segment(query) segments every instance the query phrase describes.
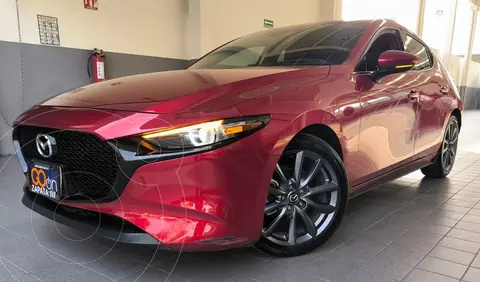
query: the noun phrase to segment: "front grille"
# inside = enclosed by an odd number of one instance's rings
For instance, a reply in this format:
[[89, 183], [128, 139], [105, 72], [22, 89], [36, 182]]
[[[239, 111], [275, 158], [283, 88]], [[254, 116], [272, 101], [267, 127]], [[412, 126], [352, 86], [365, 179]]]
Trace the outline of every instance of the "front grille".
[[[108, 195], [112, 189], [115, 182], [119, 167], [115, 149], [106, 142], [94, 135], [75, 131], [61, 130], [28, 126], [21, 126], [17, 128], [17, 137], [22, 147], [22, 152], [26, 160], [42, 160], [63, 166], [64, 184], [66, 181], [66, 189], [68, 196], [77, 195], [82, 195], [94, 199], [102, 198]], [[56, 139], [57, 145], [57, 153], [50, 158], [46, 159], [39, 154], [36, 147], [36, 136], [41, 133], [51, 135]]]

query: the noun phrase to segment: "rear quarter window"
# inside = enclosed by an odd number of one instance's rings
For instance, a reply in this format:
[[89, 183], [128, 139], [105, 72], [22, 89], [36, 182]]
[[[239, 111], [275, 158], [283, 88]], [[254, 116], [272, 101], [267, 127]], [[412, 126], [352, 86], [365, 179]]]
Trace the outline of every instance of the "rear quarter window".
[[404, 47], [405, 51], [415, 55], [419, 58], [419, 60], [416, 65], [411, 69], [419, 71], [429, 69], [433, 67], [433, 56], [425, 45], [419, 41], [412, 37], [407, 34], [404, 40]]

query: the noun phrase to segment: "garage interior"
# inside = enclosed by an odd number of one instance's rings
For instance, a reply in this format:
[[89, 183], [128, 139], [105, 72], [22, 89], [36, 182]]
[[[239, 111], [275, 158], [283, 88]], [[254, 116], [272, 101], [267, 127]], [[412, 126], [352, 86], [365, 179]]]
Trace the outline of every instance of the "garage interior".
[[[480, 120], [480, 0], [304, 0], [141, 0], [137, 1], [101, 0], [0, 0], [0, 160], [0, 281], [226, 281], [235, 282], [258, 281], [480, 281], [480, 138], [478, 124]], [[21, 204], [22, 190], [25, 178], [20, 169], [11, 138], [12, 124], [15, 118], [33, 105], [53, 95], [91, 83], [87, 69], [92, 50], [99, 48], [105, 51], [105, 77], [110, 79], [137, 74], [181, 69], [219, 45], [246, 34], [265, 29], [311, 22], [370, 19], [392, 18], [414, 32], [432, 47], [457, 84], [465, 107], [455, 166], [447, 179], [424, 179], [420, 172], [413, 173], [356, 197], [349, 202], [347, 215], [339, 229], [326, 244], [309, 254], [291, 258], [274, 258], [253, 248], [204, 253], [179, 253], [164, 251], [154, 247], [126, 245], [98, 238], [55, 223], [32, 212]]]

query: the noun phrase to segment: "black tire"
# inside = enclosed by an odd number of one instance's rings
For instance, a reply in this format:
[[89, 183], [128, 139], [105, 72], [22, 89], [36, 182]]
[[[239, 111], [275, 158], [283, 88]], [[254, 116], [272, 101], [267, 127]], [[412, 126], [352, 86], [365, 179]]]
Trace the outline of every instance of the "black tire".
[[[421, 169], [421, 171], [426, 177], [435, 178], [445, 178], [451, 171], [453, 167], [457, 150], [458, 144], [458, 137], [460, 130], [457, 118], [453, 114], [449, 119], [446, 127], [441, 145], [437, 155], [434, 160], [434, 162], [430, 165]], [[446, 161], [448, 157], [451, 158], [451, 164], [447, 165], [445, 161]], [[446, 154], [444, 152], [446, 143], [449, 143], [448, 148]], [[450, 144], [453, 138], [455, 139], [454, 144]], [[454, 132], [452, 133], [450, 132], [456, 129], [456, 133]], [[450, 156], [445, 157], [447, 152]]]
[[[317, 229], [315, 237], [311, 236], [311, 240], [306, 242], [297, 244], [296, 242], [292, 245], [288, 246], [277, 244], [268, 239], [264, 235], [264, 228], [260, 239], [255, 245], [256, 248], [271, 255], [283, 257], [288, 257], [301, 255], [309, 252], [317, 248], [328, 240], [336, 231], [342, 220], [347, 206], [348, 198], [348, 184], [346, 172], [344, 168], [342, 160], [335, 150], [326, 142], [312, 135], [306, 134], [300, 134], [292, 140], [283, 153], [282, 156], [288, 155], [289, 153], [300, 150], [304, 152], [310, 151], [320, 156], [320, 159], [329, 164], [329, 169], [335, 173], [338, 187], [334, 199], [327, 200], [327, 205], [330, 201], [337, 202], [336, 211], [331, 213], [332, 217], [330, 217], [329, 223], [325, 223], [320, 232]], [[308, 233], [304, 217], [302, 219], [303, 230]], [[324, 183], [313, 185], [319, 187], [322, 185], [328, 184], [326, 178]], [[326, 192], [322, 192], [321, 197], [329, 197]], [[323, 215], [328, 219], [329, 215], [328, 212]], [[309, 208], [315, 211], [316, 207], [312, 206]], [[303, 215], [307, 214], [307, 208], [305, 208]], [[296, 212], [296, 207], [294, 206], [292, 211]], [[298, 240], [295, 235], [294, 241]], [[320, 215], [324, 211], [319, 211]], [[293, 193], [294, 189], [289, 192]], [[323, 170], [322, 175], [325, 175]], [[287, 195], [286, 198], [291, 198]], [[317, 217], [316, 222], [319, 222]], [[308, 188], [302, 190], [308, 190]]]

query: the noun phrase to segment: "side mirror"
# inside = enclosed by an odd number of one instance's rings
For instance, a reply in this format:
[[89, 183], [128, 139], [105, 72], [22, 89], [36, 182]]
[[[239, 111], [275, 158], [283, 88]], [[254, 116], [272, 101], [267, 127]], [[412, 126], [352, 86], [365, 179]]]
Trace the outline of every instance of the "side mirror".
[[391, 74], [405, 72], [413, 68], [420, 58], [410, 53], [402, 51], [393, 50], [389, 50], [384, 52], [379, 56], [377, 66], [378, 64], [378, 69], [372, 73], [372, 79], [375, 81], [383, 77]]

